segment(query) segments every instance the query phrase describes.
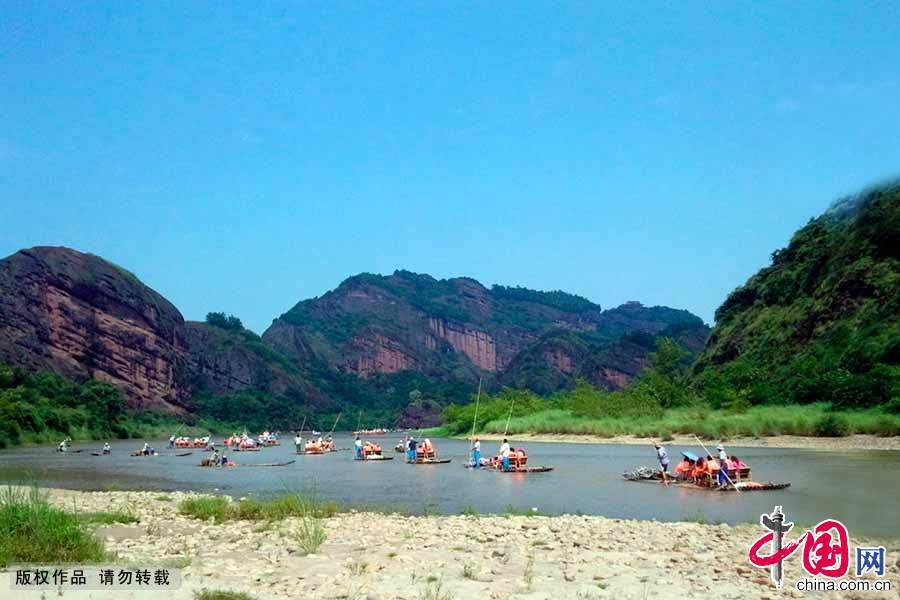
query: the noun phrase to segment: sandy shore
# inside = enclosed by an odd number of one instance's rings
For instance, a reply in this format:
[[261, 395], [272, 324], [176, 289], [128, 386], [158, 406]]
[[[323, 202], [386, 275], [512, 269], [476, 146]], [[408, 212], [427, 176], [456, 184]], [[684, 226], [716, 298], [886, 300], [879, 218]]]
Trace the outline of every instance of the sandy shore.
[[[792, 586], [801, 575], [800, 558], [786, 562], [785, 590], [776, 592], [765, 572], [749, 566], [746, 549], [761, 532], [760, 527], [622, 520], [590, 516], [526, 517], [478, 516], [406, 517], [366, 513], [343, 514], [324, 520], [328, 539], [317, 554], [303, 556], [295, 540], [296, 518], [270, 524], [240, 521], [217, 525], [178, 515], [177, 503], [192, 494], [147, 492], [81, 492], [53, 490], [51, 501], [70, 510], [98, 511], [120, 509], [138, 510], [139, 524], [97, 527], [120, 563], [142, 568], [184, 564], [182, 589], [164, 595], [169, 600], [190, 600], [199, 589], [221, 589], [247, 592], [257, 599], [445, 600], [568, 599], [645, 599], [806, 597]], [[150, 592], [66, 592], [63, 597], [79, 600], [148, 599], [162, 595]], [[888, 576], [895, 578], [900, 564], [900, 541], [887, 542]], [[11, 593], [9, 580], [0, 582], [0, 599]], [[865, 593], [865, 597], [897, 597], [896, 591], [887, 594]], [[38, 600], [40, 592], [15, 596]], [[872, 541], [852, 538], [852, 544]], [[862, 597], [854, 594], [824, 597]]]
[[[786, 435], [760, 438], [745, 437], [722, 440], [702, 441], [711, 450], [721, 441], [729, 448], [751, 447], [792, 448], [828, 451], [874, 450], [900, 450], [900, 436], [888, 437], [881, 437], [870, 435], [855, 435], [837, 438], [830, 438]], [[652, 444], [651, 438], [632, 436], [603, 437], [591, 435], [559, 434], [517, 434], [508, 436], [511, 441], [522, 441], [605, 444]], [[664, 442], [674, 446], [699, 446], [696, 439], [689, 435], [675, 435], [674, 439]], [[501, 441], [503, 436], [491, 434], [479, 434], [480, 440]]]

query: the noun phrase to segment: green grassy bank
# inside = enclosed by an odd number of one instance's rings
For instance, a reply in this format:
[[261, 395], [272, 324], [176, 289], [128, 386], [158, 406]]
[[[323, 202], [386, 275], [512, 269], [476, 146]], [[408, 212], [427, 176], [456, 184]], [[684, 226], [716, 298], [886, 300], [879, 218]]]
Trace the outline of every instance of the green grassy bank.
[[[510, 402], [506, 402], [507, 415], [482, 419], [480, 410], [475, 431], [488, 434], [562, 434], [587, 435], [608, 438], [628, 435], [666, 439], [678, 434], [693, 434], [705, 439], [725, 439], [742, 437], [759, 438], [782, 435], [824, 437], [841, 437], [857, 434], [868, 434], [885, 437], [900, 436], [900, 416], [877, 408], [862, 410], [835, 410], [827, 403], [800, 405], [759, 405], [741, 410], [711, 409], [702, 405], [664, 409], [652, 414], [624, 414], [606, 417], [585, 415], [550, 401], [543, 401], [539, 405], [525, 404], [518, 408], [512, 407], [513, 416], [509, 417]], [[470, 433], [475, 419], [474, 407], [470, 405], [448, 413], [455, 418], [445, 418], [445, 425], [426, 431], [430, 436], [464, 436]]]

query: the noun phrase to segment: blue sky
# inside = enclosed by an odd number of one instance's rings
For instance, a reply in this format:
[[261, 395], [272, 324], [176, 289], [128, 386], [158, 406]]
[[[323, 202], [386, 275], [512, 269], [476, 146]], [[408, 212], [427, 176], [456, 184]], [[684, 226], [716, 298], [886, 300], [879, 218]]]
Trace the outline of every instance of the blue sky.
[[615, 8], [612, 3], [376, 3], [114, 3], [5, 3], [0, 37], [0, 256], [34, 245], [63, 245], [98, 254], [126, 267], [175, 303], [190, 320], [215, 309], [233, 313], [258, 332], [301, 298], [320, 295], [351, 274], [404, 268], [443, 277], [468, 274], [484, 282], [573, 291], [608, 307], [633, 299], [689, 309], [709, 321], [726, 294], [762, 266], [792, 232], [840, 196], [900, 172], [900, 6], [897, 2], [641, 3], [639, 8]]

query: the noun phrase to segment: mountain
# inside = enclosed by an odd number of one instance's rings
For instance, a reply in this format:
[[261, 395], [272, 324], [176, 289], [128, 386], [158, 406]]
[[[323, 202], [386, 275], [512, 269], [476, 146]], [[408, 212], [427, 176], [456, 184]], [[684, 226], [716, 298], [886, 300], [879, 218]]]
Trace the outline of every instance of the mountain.
[[694, 366], [695, 377], [714, 393], [716, 389], [734, 389], [752, 403], [771, 402], [801, 403], [827, 400], [838, 406], [849, 407], [895, 403], [900, 410], [900, 183], [880, 186], [835, 203], [825, 214], [812, 220], [794, 234], [787, 247], [773, 252], [771, 264], [751, 277], [746, 283], [731, 293], [716, 312], [716, 324], [705, 347]]
[[205, 323], [187, 322], [171, 303], [127, 271], [102, 258], [63, 247], [37, 247], [20, 251], [0, 261], [0, 362], [30, 371], [47, 370], [76, 381], [98, 380], [112, 383], [122, 391], [130, 408], [186, 413], [195, 411], [194, 398], [200, 394], [226, 394], [244, 391], [259, 391], [314, 404], [329, 404], [319, 391], [304, 380], [296, 366], [263, 343], [258, 336], [245, 330], [228, 330]]
[[544, 292], [515, 287], [494, 286], [489, 289], [473, 279], [464, 277], [440, 280], [424, 274], [396, 270], [391, 276], [364, 274], [351, 277], [323, 296], [300, 302], [266, 329], [262, 338], [278, 351], [299, 361], [317, 361], [336, 371], [365, 379], [401, 372], [415, 372], [443, 381], [454, 381], [471, 386], [482, 376], [492, 383], [516, 385], [547, 393], [571, 385], [578, 376], [609, 388], [621, 388], [640, 371], [655, 339], [669, 330], [683, 332], [686, 347], [699, 351], [708, 330], [701, 320], [688, 312], [661, 307], [645, 307], [635, 301], [608, 311], [586, 299], [562, 292]]
[[708, 328], [689, 312], [631, 302], [608, 311], [577, 295], [499, 286], [488, 288], [468, 277], [443, 280], [402, 270], [388, 276], [363, 274], [352, 277], [321, 297], [303, 301], [275, 321], [262, 337], [245, 329], [237, 318], [210, 312], [206, 322], [186, 321], [176, 307], [129, 272], [99, 257], [66, 248], [40, 247], [22, 250], [0, 261], [0, 363], [30, 371], [50, 371], [79, 382], [100, 379], [121, 389], [128, 409], [165, 411], [231, 422], [295, 424], [304, 417], [352, 413], [361, 425], [389, 425], [399, 419], [410, 425], [434, 422], [438, 412], [449, 402], [465, 402], [481, 377], [487, 389], [508, 385], [548, 393], [572, 386], [579, 377], [611, 389], [620, 388], [642, 370], [658, 336], [671, 336], [691, 351], [699, 350]]
[[185, 354], [184, 321], [179, 311], [163, 297], [143, 284], [129, 272], [99, 257], [64, 248], [37, 247], [18, 252], [0, 261], [0, 361], [29, 370], [49, 370], [75, 380], [95, 379], [112, 383], [124, 391], [134, 408], [185, 411], [187, 398], [176, 382], [176, 371]]

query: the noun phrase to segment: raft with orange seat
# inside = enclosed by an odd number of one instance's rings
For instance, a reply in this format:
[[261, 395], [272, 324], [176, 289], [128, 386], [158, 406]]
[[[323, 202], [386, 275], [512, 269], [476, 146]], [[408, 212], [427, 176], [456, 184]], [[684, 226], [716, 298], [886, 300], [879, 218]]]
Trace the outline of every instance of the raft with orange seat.
[[217, 467], [234, 467], [238, 466], [235, 462], [231, 461], [227, 461], [225, 465], [215, 462], [211, 459], [202, 459], [200, 464], [197, 466], [210, 468]]
[[[528, 457], [526, 451], [522, 448], [511, 450], [509, 459], [510, 467], [508, 471], [503, 469], [503, 462], [502, 457], [498, 456], [493, 457], [486, 466], [480, 467], [488, 470], [504, 473], [539, 473], [552, 471], [554, 467], [546, 466], [527, 466]], [[470, 468], [476, 468], [474, 465], [469, 464], [465, 465]]]
[[371, 442], [365, 442], [362, 448], [362, 457], [354, 457], [354, 460], [363, 461], [375, 460], [379, 461], [384, 460], [393, 460], [394, 456], [384, 456], [381, 446]]

